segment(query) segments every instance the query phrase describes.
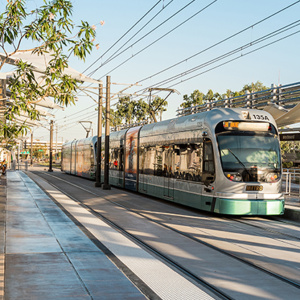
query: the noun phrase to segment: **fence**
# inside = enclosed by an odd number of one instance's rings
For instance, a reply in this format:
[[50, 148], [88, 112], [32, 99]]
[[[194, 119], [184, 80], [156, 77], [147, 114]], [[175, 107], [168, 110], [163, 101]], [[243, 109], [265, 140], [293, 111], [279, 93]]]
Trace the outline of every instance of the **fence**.
[[283, 171], [282, 176], [283, 174], [282, 181], [282, 190], [285, 191], [285, 194], [290, 195], [296, 195], [300, 197], [300, 169], [283, 169]]
[[19, 161], [13, 161], [11, 164], [11, 169], [14, 170], [23, 170], [28, 171], [28, 167], [29, 163], [28, 161], [23, 162]]

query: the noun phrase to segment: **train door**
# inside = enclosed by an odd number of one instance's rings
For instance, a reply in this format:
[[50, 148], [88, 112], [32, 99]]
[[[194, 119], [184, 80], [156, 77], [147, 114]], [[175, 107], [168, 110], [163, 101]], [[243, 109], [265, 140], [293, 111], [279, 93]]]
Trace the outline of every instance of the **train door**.
[[139, 191], [143, 193], [148, 193], [150, 190], [150, 186], [152, 186], [154, 181], [154, 173], [157, 165], [156, 162], [157, 158], [157, 154], [156, 147], [152, 146], [148, 146], [146, 147], [140, 147], [139, 150]]
[[214, 195], [214, 190], [211, 185], [214, 182], [215, 178], [215, 171], [214, 156], [213, 151], [212, 142], [210, 139], [206, 138], [203, 142], [203, 169], [202, 182], [204, 183], [202, 195], [203, 204], [203, 209], [208, 210], [214, 211], [215, 200]]
[[76, 145], [77, 141], [73, 141], [71, 144], [71, 148], [70, 163], [70, 173], [74, 175], [76, 174]]
[[138, 137], [141, 126], [137, 127], [135, 127], [128, 130], [125, 137], [125, 188], [135, 191], [137, 191], [138, 183]]
[[165, 149], [163, 152], [163, 167], [164, 187], [164, 196], [168, 198], [173, 199], [174, 197], [174, 186], [173, 171], [174, 173], [173, 166], [174, 157], [173, 152], [173, 147], [165, 147]]
[[147, 193], [147, 188], [145, 171], [146, 167], [146, 161], [147, 149], [144, 147], [140, 147], [139, 150], [139, 187], [139, 192], [146, 193]]
[[119, 186], [124, 187], [124, 169], [124, 139], [122, 139], [119, 151], [119, 167], [118, 178], [118, 182]]

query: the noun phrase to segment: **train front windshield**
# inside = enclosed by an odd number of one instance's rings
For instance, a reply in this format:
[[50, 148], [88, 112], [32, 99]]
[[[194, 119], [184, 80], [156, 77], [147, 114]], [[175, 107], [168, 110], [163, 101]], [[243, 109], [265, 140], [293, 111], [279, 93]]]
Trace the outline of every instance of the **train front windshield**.
[[274, 126], [268, 124], [268, 129], [259, 131], [237, 130], [223, 130], [217, 134], [217, 138], [223, 171], [226, 177], [231, 181], [244, 182], [276, 182], [280, 179], [281, 173], [280, 147]]

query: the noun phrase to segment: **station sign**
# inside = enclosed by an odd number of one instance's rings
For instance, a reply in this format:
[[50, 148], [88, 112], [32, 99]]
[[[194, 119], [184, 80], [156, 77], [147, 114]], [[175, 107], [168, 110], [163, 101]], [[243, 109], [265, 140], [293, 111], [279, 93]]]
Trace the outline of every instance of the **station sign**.
[[285, 134], [281, 134], [279, 135], [280, 139], [280, 141], [300, 141], [300, 133], [287, 133]]

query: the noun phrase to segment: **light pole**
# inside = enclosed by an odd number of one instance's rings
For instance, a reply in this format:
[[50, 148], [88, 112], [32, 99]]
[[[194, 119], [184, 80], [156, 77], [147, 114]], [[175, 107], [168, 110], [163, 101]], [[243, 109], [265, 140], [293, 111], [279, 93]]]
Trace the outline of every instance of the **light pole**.
[[103, 89], [103, 85], [102, 81], [99, 85], [99, 90], [98, 109], [98, 121], [97, 140], [97, 151], [96, 156], [97, 154], [96, 161], [96, 180], [95, 187], [101, 187], [101, 148], [102, 128], [102, 105]]
[[52, 165], [52, 156], [53, 140], [53, 120], [51, 120], [50, 123], [50, 142], [49, 157], [49, 167], [48, 172], [53, 172]]
[[110, 89], [111, 81], [110, 76], [107, 76], [106, 79], [106, 114], [105, 133], [105, 163], [104, 176], [104, 180], [103, 189], [105, 190], [109, 190], [112, 188], [111, 187], [109, 183], [109, 144], [110, 124]]

